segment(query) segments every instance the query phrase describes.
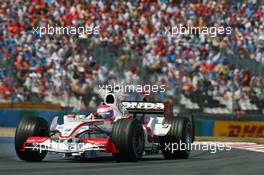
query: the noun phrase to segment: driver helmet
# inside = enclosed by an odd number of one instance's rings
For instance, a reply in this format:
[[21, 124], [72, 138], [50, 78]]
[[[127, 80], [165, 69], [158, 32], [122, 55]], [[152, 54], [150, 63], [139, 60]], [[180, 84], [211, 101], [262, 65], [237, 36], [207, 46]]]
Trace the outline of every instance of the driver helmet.
[[97, 110], [97, 114], [101, 116], [103, 119], [104, 117], [104, 119], [113, 117], [113, 110], [111, 106], [105, 105], [100, 105]]

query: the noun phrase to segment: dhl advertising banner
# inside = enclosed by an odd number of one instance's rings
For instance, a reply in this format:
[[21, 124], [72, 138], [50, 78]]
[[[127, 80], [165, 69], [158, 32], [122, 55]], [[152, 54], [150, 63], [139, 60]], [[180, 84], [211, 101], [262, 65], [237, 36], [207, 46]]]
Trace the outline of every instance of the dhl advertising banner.
[[214, 126], [214, 136], [235, 137], [264, 137], [264, 122], [250, 121], [215, 121]]

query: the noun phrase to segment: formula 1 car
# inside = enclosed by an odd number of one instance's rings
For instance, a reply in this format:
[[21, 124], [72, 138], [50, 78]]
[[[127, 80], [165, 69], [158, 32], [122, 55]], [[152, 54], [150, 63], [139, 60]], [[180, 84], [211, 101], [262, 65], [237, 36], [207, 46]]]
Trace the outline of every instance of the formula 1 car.
[[[104, 103], [98, 107], [97, 111], [88, 115], [83, 115], [69, 114], [64, 116], [63, 120], [63, 124], [58, 124], [58, 117], [53, 118], [50, 127], [45, 119], [37, 117], [30, 117], [22, 118], [18, 125], [15, 135], [15, 149], [18, 157], [23, 160], [28, 161], [39, 161], [43, 160], [48, 152], [62, 153], [65, 157], [84, 158], [97, 156], [101, 154], [112, 154], [116, 161], [139, 161], [143, 155], [153, 154], [161, 152], [166, 159], [171, 159], [188, 158], [191, 150], [189, 146], [194, 140], [194, 125], [190, 118], [181, 116], [173, 117], [173, 111], [172, 103], [168, 102], [161, 103], [142, 101], [121, 101], [114, 93], [110, 93], [105, 96]], [[179, 144], [185, 144], [184, 148], [180, 149]]]

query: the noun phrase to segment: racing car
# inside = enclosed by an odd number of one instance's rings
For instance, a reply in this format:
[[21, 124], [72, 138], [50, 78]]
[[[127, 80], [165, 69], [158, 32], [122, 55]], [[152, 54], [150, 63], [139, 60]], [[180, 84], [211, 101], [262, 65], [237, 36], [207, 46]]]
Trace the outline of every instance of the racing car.
[[128, 101], [120, 99], [114, 93], [108, 93], [101, 104], [97, 109], [96, 112], [86, 115], [68, 114], [63, 116], [63, 124], [58, 124], [58, 117], [54, 117], [50, 125], [45, 119], [37, 117], [25, 117], [21, 119], [17, 127], [15, 135], [15, 150], [17, 155], [21, 160], [30, 161], [43, 161], [48, 152], [61, 153], [64, 157], [83, 158], [95, 157], [101, 154], [109, 154], [113, 156], [116, 161], [138, 161], [145, 155], [162, 153], [165, 159], [185, 159], [189, 157], [191, 150], [189, 146], [185, 146], [184, 149], [179, 149], [179, 144], [190, 145], [194, 140], [194, 125], [191, 117], [181, 116], [173, 117], [173, 107], [171, 102], [149, 102], [145, 100], [141, 101]]

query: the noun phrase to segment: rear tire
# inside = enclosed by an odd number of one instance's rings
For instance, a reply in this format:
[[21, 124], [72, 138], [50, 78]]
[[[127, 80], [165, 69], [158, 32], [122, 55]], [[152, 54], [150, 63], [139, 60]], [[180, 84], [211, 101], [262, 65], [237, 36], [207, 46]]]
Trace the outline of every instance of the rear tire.
[[159, 140], [163, 156], [167, 159], [184, 159], [188, 158], [191, 150], [191, 145], [193, 138], [193, 131], [192, 124], [188, 118], [182, 117], [172, 117], [174, 118], [169, 118], [165, 119], [165, 123], [171, 125], [171, 126], [170, 130], [166, 136], [160, 137], [159, 136]]
[[35, 136], [42, 136], [44, 137], [49, 135], [49, 127], [47, 121], [42, 118], [34, 117], [28, 117], [26, 118], [22, 118], [20, 121], [16, 130], [15, 137], [15, 150], [18, 157], [22, 160], [35, 162], [36, 161], [40, 161], [44, 159], [47, 153], [47, 151], [43, 151], [40, 153], [39, 151], [23, 150], [23, 145], [28, 138], [28, 137]]
[[122, 161], [138, 161], [142, 157], [144, 150], [145, 143], [144, 140], [144, 133], [142, 124], [137, 120], [125, 119], [119, 119], [114, 125], [112, 131], [112, 141], [115, 145], [118, 148], [119, 152], [113, 154], [114, 159], [119, 162]]

